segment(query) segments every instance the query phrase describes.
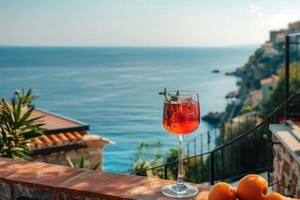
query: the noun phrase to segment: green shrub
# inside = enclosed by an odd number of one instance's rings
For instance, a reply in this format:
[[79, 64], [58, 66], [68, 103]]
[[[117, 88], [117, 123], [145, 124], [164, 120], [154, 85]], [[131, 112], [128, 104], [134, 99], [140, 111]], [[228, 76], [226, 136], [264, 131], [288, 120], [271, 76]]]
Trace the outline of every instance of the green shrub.
[[[166, 167], [167, 178], [171, 180], [175, 180], [177, 176], [178, 168], [178, 162], [176, 162], [178, 159], [178, 148], [170, 148], [168, 152], [165, 156], [162, 156], [160, 152], [160, 147], [161, 145], [159, 141], [151, 145], [142, 141], [137, 148], [136, 157], [135, 161], [132, 166], [132, 172], [134, 173], [139, 172], [138, 175], [153, 177], [164, 178], [165, 168], [163, 167], [159, 167], [155, 168], [155, 167], [168, 163], [170, 164]], [[190, 182], [207, 181], [209, 174], [209, 168], [208, 159], [203, 157], [194, 157], [196, 158], [185, 160], [184, 163], [185, 180]], [[150, 153], [154, 151], [154, 154]]]
[[31, 159], [31, 152], [28, 142], [29, 144], [30, 139], [35, 137], [41, 134], [42, 129], [41, 127], [43, 124], [39, 121], [41, 117], [30, 117], [34, 109], [33, 107], [27, 107], [37, 97], [32, 94], [32, 90], [30, 89], [25, 93], [23, 89], [21, 93], [18, 89], [14, 94], [10, 103], [3, 97], [0, 107], [0, 157], [4, 157], [22, 159]]
[[[284, 70], [284, 66], [282, 66], [278, 71], [279, 77], [280, 75], [280, 80], [278, 84], [274, 90], [271, 94], [270, 99], [267, 101], [262, 103], [261, 116], [265, 117], [284, 101], [285, 95], [284, 97], [285, 91], [285, 81], [284, 76], [285, 72]], [[290, 94], [294, 94], [300, 90], [300, 62], [291, 65], [289, 71], [290, 69], [290, 77], [289, 86], [290, 90], [289, 92]]]

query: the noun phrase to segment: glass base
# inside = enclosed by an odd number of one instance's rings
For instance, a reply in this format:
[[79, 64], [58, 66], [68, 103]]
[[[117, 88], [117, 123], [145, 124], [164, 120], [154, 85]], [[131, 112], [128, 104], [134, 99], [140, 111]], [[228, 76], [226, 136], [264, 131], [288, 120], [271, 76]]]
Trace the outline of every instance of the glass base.
[[190, 185], [182, 184], [171, 184], [169, 185], [164, 186], [161, 188], [161, 192], [166, 196], [174, 198], [187, 198], [196, 196], [198, 192], [198, 189], [195, 187]]

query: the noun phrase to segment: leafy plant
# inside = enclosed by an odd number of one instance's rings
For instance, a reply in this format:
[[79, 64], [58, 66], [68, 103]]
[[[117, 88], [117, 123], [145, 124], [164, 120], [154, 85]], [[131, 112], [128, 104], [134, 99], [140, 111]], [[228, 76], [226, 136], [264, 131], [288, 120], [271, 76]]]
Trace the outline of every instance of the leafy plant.
[[[154, 142], [154, 144], [150, 144], [146, 142], [141, 142], [137, 147], [135, 158], [135, 160], [132, 166], [132, 171], [135, 172], [141, 171], [155, 166], [160, 165], [162, 164], [164, 160], [163, 157], [160, 152], [161, 144], [162, 143], [158, 140], [159, 141]], [[147, 175], [149, 176], [152, 174], [149, 170]], [[145, 175], [147, 174], [139, 174], [141, 175]]]
[[[170, 148], [167, 154], [163, 156], [161, 155], [160, 150], [161, 143], [158, 141], [151, 145], [145, 142], [140, 143], [137, 148], [136, 158], [134, 164], [132, 165], [132, 169], [133, 173], [138, 173], [136, 174], [144, 176], [153, 177], [164, 178], [164, 173], [167, 172], [167, 178], [172, 180], [176, 180], [177, 174], [178, 166], [176, 161], [178, 160], [178, 148]], [[203, 181], [208, 181], [208, 171], [209, 163], [207, 158], [201, 157], [196, 157], [191, 160], [185, 160], [184, 162], [185, 180], [188, 181], [196, 182], [200, 180]], [[156, 167], [166, 163], [170, 163], [169, 164], [164, 172], [164, 167]], [[145, 170], [151, 168], [151, 170]]]
[[244, 105], [241, 109], [241, 113], [248, 113], [254, 110], [254, 107], [253, 107], [249, 105]]
[[76, 164], [75, 162], [71, 160], [69, 156], [67, 156], [67, 160], [69, 164], [70, 167], [75, 168], [83, 168], [87, 169], [94, 170], [94, 171], [98, 169], [98, 168], [101, 164], [101, 162], [96, 163], [94, 166], [90, 167], [89, 167], [85, 164], [87, 163], [86, 158], [84, 155], [81, 155], [79, 163]]
[[39, 121], [43, 116], [35, 117], [30, 117], [35, 107], [29, 106], [36, 97], [36, 96], [32, 94], [32, 90], [30, 88], [26, 93], [23, 89], [21, 92], [16, 90], [10, 102], [9, 103], [4, 97], [0, 105], [0, 157], [5, 157], [21, 159], [31, 159], [31, 151], [29, 145], [30, 139], [36, 137], [40, 135], [42, 130], [41, 126], [44, 125]]
[[[278, 84], [271, 94], [271, 95], [268, 101], [262, 103], [262, 109], [260, 113], [263, 117], [265, 117], [284, 101], [285, 87], [285, 79], [284, 75], [285, 71], [284, 66], [280, 66], [282, 67], [278, 70], [278, 75], [280, 76], [280, 80]], [[290, 78], [289, 82], [290, 94], [294, 94], [299, 91], [300, 85], [300, 62], [297, 62], [290, 65]]]

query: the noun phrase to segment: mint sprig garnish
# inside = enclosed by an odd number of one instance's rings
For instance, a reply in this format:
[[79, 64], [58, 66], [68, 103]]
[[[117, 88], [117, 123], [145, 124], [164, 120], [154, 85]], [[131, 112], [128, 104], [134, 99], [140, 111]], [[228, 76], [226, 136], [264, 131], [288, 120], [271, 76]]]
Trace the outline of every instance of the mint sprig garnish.
[[170, 97], [169, 99], [170, 95], [168, 93], [166, 88], [164, 88], [164, 90], [160, 92], [159, 91], [159, 95], [164, 96], [166, 101], [168, 102], [172, 102], [171, 101]]
[[170, 103], [173, 102], [178, 102], [180, 98], [179, 99], [180, 94], [179, 90], [177, 90], [175, 95], [170, 95], [172, 94], [168, 93], [166, 88], [164, 88], [164, 90], [160, 92], [159, 91], [159, 95], [160, 95], [164, 96], [166, 101]]

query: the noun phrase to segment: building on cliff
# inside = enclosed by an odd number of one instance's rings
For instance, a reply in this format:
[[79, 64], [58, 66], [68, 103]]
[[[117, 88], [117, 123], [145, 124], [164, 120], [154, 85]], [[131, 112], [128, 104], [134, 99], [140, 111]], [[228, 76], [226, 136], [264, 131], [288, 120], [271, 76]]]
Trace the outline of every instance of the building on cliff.
[[265, 54], [262, 56], [266, 57], [274, 57], [272, 56], [277, 55], [279, 54], [278, 52], [274, 47], [273, 43], [268, 41], [266, 42], [262, 45], [262, 46], [264, 53]]
[[263, 101], [267, 101], [270, 97], [271, 92], [274, 90], [279, 81], [279, 76], [275, 75], [273, 75], [269, 77], [261, 80], [260, 82], [261, 86], [261, 100]]
[[262, 98], [262, 93], [260, 89], [259, 90], [255, 90], [251, 91], [248, 98], [246, 99], [245, 104], [254, 107], [258, 106], [261, 102]]
[[288, 24], [288, 28], [287, 29], [283, 29], [270, 31], [270, 42], [275, 43], [285, 42], [285, 36], [288, 34], [296, 33], [300, 32], [300, 21], [295, 21], [297, 22], [292, 22]]
[[296, 33], [300, 32], [300, 21], [296, 21], [298, 22], [289, 23], [288, 26], [289, 33]]
[[275, 43], [281, 43], [285, 41], [285, 37], [288, 33], [288, 29], [280, 29], [282, 30], [278, 30], [270, 31], [270, 42]]
[[[98, 163], [102, 162], [103, 149], [106, 144], [113, 144], [114, 142], [107, 139], [103, 137], [96, 135], [89, 134], [89, 125], [69, 118], [46, 111], [39, 109], [35, 108], [32, 114], [32, 118], [33, 117], [43, 116], [40, 121], [44, 124], [42, 128], [44, 128], [43, 135], [38, 137], [33, 138], [30, 143], [30, 147], [33, 152], [33, 160], [43, 162], [55, 164], [65, 165], [69, 165], [67, 158], [69, 157], [74, 163], [78, 163], [82, 155], [86, 158], [86, 163], [87, 167], [94, 166]], [[100, 165], [97, 170], [102, 170], [102, 165]]]

